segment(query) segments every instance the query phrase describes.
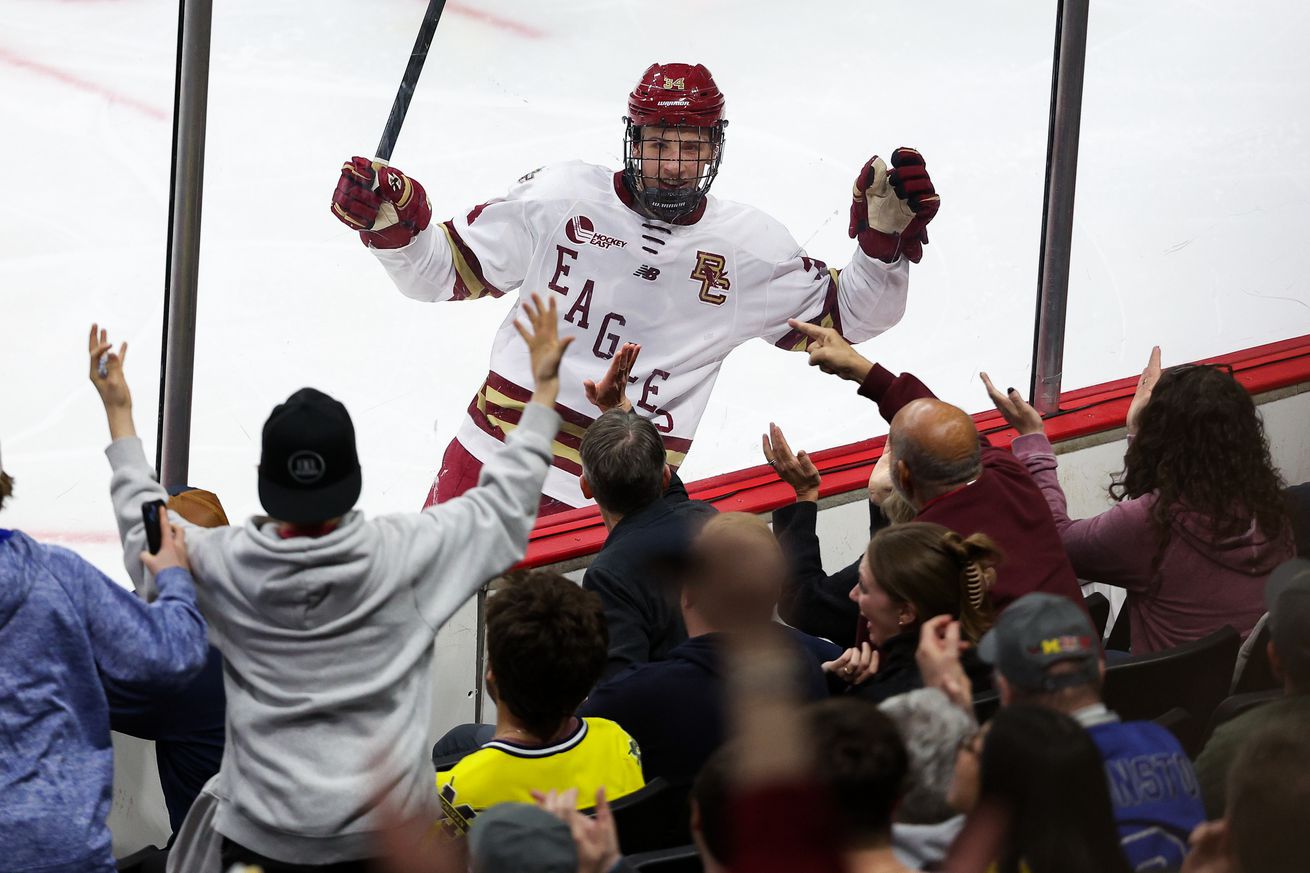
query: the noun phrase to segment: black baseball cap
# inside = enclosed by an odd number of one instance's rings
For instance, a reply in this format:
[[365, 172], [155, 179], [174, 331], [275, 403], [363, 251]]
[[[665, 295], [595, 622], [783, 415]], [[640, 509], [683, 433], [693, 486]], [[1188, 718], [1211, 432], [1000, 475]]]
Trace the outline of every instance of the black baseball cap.
[[261, 461], [258, 470], [260, 500], [267, 513], [277, 519], [298, 524], [312, 524], [340, 516], [352, 508], [359, 497], [362, 482], [352, 420], [344, 405], [328, 395], [313, 388], [302, 388], [273, 409], [263, 428]]
[[[1003, 611], [993, 627], [980, 640], [978, 652], [982, 660], [995, 666], [1005, 680], [1019, 689], [1031, 692], [1047, 692], [1096, 681], [1099, 677], [1100, 646], [1094, 629], [1086, 613], [1069, 598], [1040, 592], [1033, 592], [1017, 599]], [[1076, 669], [1049, 676], [1048, 667], [1060, 662], [1074, 662]]]
[[1265, 595], [1271, 639], [1280, 659], [1289, 667], [1298, 673], [1310, 670], [1310, 559], [1294, 558], [1279, 565], [1270, 576], [1266, 584]]

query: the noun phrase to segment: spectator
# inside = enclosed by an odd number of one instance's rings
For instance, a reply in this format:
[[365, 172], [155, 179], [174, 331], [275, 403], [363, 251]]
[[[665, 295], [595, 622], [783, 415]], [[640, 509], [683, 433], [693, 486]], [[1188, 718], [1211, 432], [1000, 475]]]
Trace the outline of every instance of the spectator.
[[1110, 797], [1098, 750], [1086, 732], [1070, 717], [1047, 707], [1019, 704], [1002, 709], [978, 734], [960, 746], [951, 793], [952, 804], [969, 815], [961, 833], [951, 849], [945, 869], [955, 871], [1013, 873], [1127, 873], [1130, 869], [1121, 851], [1112, 816]]
[[958, 708], [938, 689], [924, 688], [890, 698], [879, 705], [879, 709], [891, 719], [906, 744], [909, 761], [909, 774], [905, 793], [895, 810], [892, 828], [892, 846], [900, 861], [913, 869], [938, 870], [964, 821], [964, 817], [952, 808], [948, 800], [957, 752], [961, 744], [978, 730], [972, 714]]
[[1226, 818], [1200, 826], [1192, 837], [1193, 849], [1182, 869], [1182, 873], [1299, 873], [1310, 868], [1310, 841], [1305, 840], [1306, 811], [1310, 806], [1310, 739], [1303, 719], [1282, 717], [1254, 732], [1235, 760], [1228, 777]]
[[[844, 844], [849, 840], [834, 792], [820, 778], [810, 709], [804, 708], [801, 675], [795, 668], [795, 658], [782, 633], [737, 634], [730, 647], [726, 675], [733, 740], [728, 758], [728, 847], [729, 869], [758, 873], [838, 873], [849, 870]], [[861, 701], [841, 701], [849, 706], [873, 707]], [[708, 828], [714, 825], [702, 809], [703, 825]]]
[[730, 778], [732, 749], [730, 745], [721, 747], [707, 759], [694, 781], [690, 796], [690, 831], [705, 873], [726, 873], [733, 865], [733, 838], [730, 811]]
[[[848, 595], [857, 581], [861, 558], [832, 574], [825, 572], [817, 531], [818, 503], [821, 475], [804, 450], [793, 453], [780, 428], [773, 423], [762, 441], [765, 458], [781, 479], [793, 487], [797, 501], [774, 510], [772, 517], [773, 529], [788, 558], [791, 572], [779, 604], [779, 617], [796, 628], [831, 641], [845, 650], [868, 638], [857, 609]], [[894, 521], [909, 521], [915, 513], [894, 495], [887, 469], [890, 456], [884, 451], [871, 474], [868, 487], [871, 537], [893, 520], [891, 513], [901, 510]]]
[[999, 571], [990, 595], [998, 613], [1021, 595], [1037, 590], [1065, 596], [1082, 606], [1081, 590], [1039, 487], [1025, 469], [1009, 452], [991, 446], [977, 431], [972, 419], [963, 411], [938, 399], [912, 374], [895, 375], [860, 355], [834, 330], [793, 321], [792, 326], [809, 337], [809, 363], [860, 385], [859, 394], [877, 403], [881, 416], [891, 424], [886, 446], [892, 485], [916, 512], [916, 521], [938, 523], [964, 536], [979, 532], [988, 536], [1003, 553], [1017, 557]]
[[[0, 700], [0, 733], [5, 747], [0, 759], [0, 845], [5, 871], [55, 873], [114, 873], [108, 819], [112, 799], [113, 762], [108, 707], [101, 677], [114, 682], [151, 682], [157, 687], [181, 687], [205, 662], [205, 625], [196, 607], [184, 535], [165, 522], [159, 552], [139, 558], [156, 576], [159, 596], [151, 605], [134, 596], [69, 550], [37, 543], [20, 531], [0, 529]], [[0, 468], [0, 508], [13, 497], [13, 479]]]
[[607, 643], [604, 617], [598, 598], [559, 574], [539, 572], [517, 577], [488, 600], [486, 685], [497, 706], [497, 722], [492, 739], [436, 777], [444, 817], [452, 831], [465, 832], [480, 812], [501, 803], [533, 801], [533, 791], [578, 789], [585, 806], [601, 787], [616, 799], [642, 787], [641, 754], [632, 737], [611, 720], [596, 717], [580, 718], [573, 715], [603, 670]]
[[582, 472], [580, 482], [584, 495], [596, 500], [610, 535], [584, 574], [583, 587], [601, 597], [609, 630], [610, 650], [603, 677], [608, 678], [631, 665], [664, 658], [688, 637], [675, 601], [670, 568], [685, 557], [697, 527], [715, 510], [707, 504], [689, 500], [685, 488], [669, 469], [661, 436], [650, 421], [621, 408], [607, 411], [588, 427], [580, 448]]
[[1261, 590], [1271, 570], [1294, 553], [1281, 478], [1272, 463], [1263, 427], [1251, 397], [1227, 370], [1207, 365], [1190, 365], [1161, 372], [1159, 347], [1154, 348], [1125, 418], [1129, 439], [1124, 474], [1109, 487], [1117, 505], [1092, 518], [1071, 520], [1057, 474], [1057, 461], [1040, 416], [1013, 388], [1002, 395], [983, 374], [990, 397], [1018, 433], [1012, 449], [1038, 482], [1079, 578], [1126, 588], [1133, 653], [1147, 653], [1178, 646], [1231, 624], [1245, 636], [1263, 613]]
[[[680, 590], [680, 608], [690, 638], [670, 651], [666, 660], [634, 665], [596, 688], [579, 712], [614, 720], [635, 737], [641, 749], [646, 778], [662, 777], [672, 785], [687, 788], [710, 755], [726, 737], [723, 659], [732, 634], [771, 626], [786, 570], [781, 551], [766, 523], [755, 515], [728, 513], [712, 518], [697, 537], [692, 554], [693, 564]], [[805, 683], [802, 688], [807, 699], [818, 700], [828, 696], [818, 659], [806, 656], [800, 632], [788, 629]]]
[[1100, 691], [1105, 668], [1095, 630], [1085, 614], [1061, 597], [1036, 593], [1017, 600], [983, 639], [979, 650], [983, 659], [995, 665], [1002, 706], [1024, 703], [1061, 711], [1087, 729], [1102, 758], [1124, 853], [1133, 871], [1178, 867], [1185, 855], [1188, 835], [1205, 818], [1196, 773], [1177, 739], [1163, 727], [1147, 721], [1122, 722], [1103, 704]]
[[[156, 762], [171, 828], [170, 846], [182, 826], [188, 811], [206, 783], [219, 772], [224, 746], [226, 713], [221, 654], [211, 644], [203, 669], [181, 689], [160, 689], [117, 682], [104, 676], [105, 690], [110, 710], [110, 729], [154, 742]], [[217, 496], [206, 490], [186, 487], [172, 493], [166, 506], [199, 528], [227, 526], [229, 522]]]
[[[849, 594], [867, 623], [869, 639], [823, 667], [850, 684], [852, 692], [877, 702], [922, 687], [922, 679], [915, 658], [922, 621], [943, 613], [959, 619], [966, 640], [976, 643], [990, 626], [992, 614], [987, 591], [1001, 557], [990, 538], [976, 533], [966, 539], [940, 525], [914, 521], [880, 531], [871, 541], [859, 568], [859, 581]], [[988, 687], [990, 672], [970, 650], [961, 658], [976, 687]]]
[[[867, 630], [848, 594], [858, 579], [859, 559], [829, 575], [824, 569], [817, 531], [818, 498], [821, 475], [805, 451], [793, 453], [779, 426], [771, 423], [770, 432], [762, 438], [766, 460], [783, 481], [791, 485], [796, 494], [796, 502], [779, 508], [773, 512], [773, 527], [791, 566], [790, 576], [779, 605], [779, 615], [792, 626], [846, 648], [867, 640]], [[893, 488], [890, 477], [890, 454], [884, 451], [872, 470], [868, 484], [870, 537], [888, 525], [912, 520], [916, 513]]]
[[892, 814], [904, 790], [909, 761], [905, 745], [892, 720], [865, 702], [845, 699], [826, 701], [812, 706], [808, 713], [808, 729], [814, 757], [816, 783], [828, 793], [834, 805], [839, 844], [845, 856], [847, 870], [851, 873], [896, 873], [911, 870], [899, 860], [892, 847]]
[[1277, 568], [1267, 581], [1265, 600], [1269, 613], [1270, 639], [1267, 645], [1268, 658], [1275, 672], [1284, 682], [1284, 697], [1278, 701], [1260, 706], [1218, 727], [1197, 759], [1196, 766], [1207, 815], [1211, 818], [1221, 817], [1226, 806], [1225, 788], [1233, 760], [1260, 727], [1276, 720], [1289, 719], [1310, 725], [1310, 559], [1292, 559]]
[[[427, 731], [431, 691], [431, 645], [437, 630], [479, 586], [523, 557], [560, 420], [552, 408], [558, 392], [558, 363], [568, 343], [557, 336], [555, 302], [524, 304], [530, 327], [521, 326], [538, 384], [503, 452], [483, 470], [479, 487], [458, 499], [425, 511], [369, 519], [353, 508], [362, 484], [352, 424], [344, 406], [313, 388], [301, 390], [274, 410], [264, 428], [258, 490], [269, 518], [256, 517], [239, 527], [187, 529], [201, 610], [209, 619], [210, 640], [224, 653], [228, 730], [214, 827], [223, 837], [221, 862], [259, 864], [267, 873], [327, 866], [335, 873], [365, 869], [377, 835], [375, 785], [386, 785], [402, 816], [437, 816], [435, 793], [415, 755]], [[95, 327], [89, 341], [92, 379], [104, 403], [113, 442], [106, 452], [114, 472], [110, 487], [130, 573], [141, 591], [149, 589], [136, 556], [143, 538], [141, 502], [167, 496], [154, 477], [132, 423], [130, 392], [123, 374], [123, 352], [115, 353]]]

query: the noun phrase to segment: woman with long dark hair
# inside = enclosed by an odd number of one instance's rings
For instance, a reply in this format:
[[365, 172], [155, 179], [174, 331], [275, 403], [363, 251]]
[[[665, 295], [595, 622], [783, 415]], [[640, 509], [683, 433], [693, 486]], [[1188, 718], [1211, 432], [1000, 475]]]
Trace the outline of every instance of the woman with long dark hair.
[[[851, 691], [876, 702], [922, 687], [922, 679], [914, 657], [923, 622], [937, 615], [949, 615], [961, 623], [961, 637], [976, 644], [994, 620], [988, 591], [1002, 557], [994, 542], [981, 533], [963, 537], [941, 525], [910, 521], [881, 530], [870, 541], [849, 598], [856, 603], [868, 629], [869, 639], [824, 665], [826, 671], [851, 685]], [[964, 666], [977, 687], [987, 688], [990, 670], [969, 651], [964, 657]]]
[[1141, 378], [1127, 416], [1128, 445], [1124, 471], [1108, 488], [1117, 505], [1092, 518], [1071, 520], [1057, 474], [1057, 460], [1037, 412], [1012, 388], [1003, 395], [982, 375], [994, 403], [1020, 434], [1012, 447], [1042, 488], [1078, 577], [1127, 589], [1133, 653], [1151, 652], [1187, 643], [1229, 624], [1246, 636], [1264, 611], [1263, 590], [1268, 573], [1294, 553], [1281, 477], [1272, 462], [1261, 419], [1249, 394], [1224, 367], [1191, 364], [1160, 372], [1158, 346]]
[[1129, 873], [1130, 869], [1121, 849], [1101, 754], [1085, 730], [1069, 716], [1052, 709], [1019, 703], [1001, 709], [979, 734], [961, 744], [949, 800], [958, 811], [969, 813], [962, 834], [953, 847], [944, 869], [955, 871], [991, 870], [995, 873]]

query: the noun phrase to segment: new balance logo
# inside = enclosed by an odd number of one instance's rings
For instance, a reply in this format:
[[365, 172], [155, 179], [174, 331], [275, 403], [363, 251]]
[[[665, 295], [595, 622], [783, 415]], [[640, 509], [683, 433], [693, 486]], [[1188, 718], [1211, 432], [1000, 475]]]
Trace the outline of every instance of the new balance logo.
[[660, 273], [659, 269], [647, 265], [643, 265], [633, 272], [633, 276], [639, 277], [651, 281], [657, 279]]

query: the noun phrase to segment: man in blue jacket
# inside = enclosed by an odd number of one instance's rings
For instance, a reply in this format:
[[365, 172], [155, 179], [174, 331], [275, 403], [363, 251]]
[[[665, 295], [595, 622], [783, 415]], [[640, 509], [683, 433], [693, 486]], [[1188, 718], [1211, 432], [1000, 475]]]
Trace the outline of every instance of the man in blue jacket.
[[1002, 704], [1025, 703], [1047, 706], [1070, 715], [1087, 729], [1102, 755], [1124, 854], [1134, 871], [1177, 869], [1188, 852], [1188, 836], [1205, 818], [1197, 775], [1177, 739], [1164, 728], [1149, 721], [1122, 722], [1101, 700], [1101, 686], [1105, 667], [1097, 635], [1085, 612], [1066, 597], [1038, 592], [1021, 597], [1002, 613], [995, 626], [980, 640], [979, 655], [997, 668], [997, 684]]
[[[634, 665], [598, 686], [578, 712], [582, 715], [612, 719], [632, 735], [642, 749], [643, 769], [648, 781], [660, 776], [676, 787], [689, 787], [703, 764], [727, 736], [724, 677], [724, 659], [730, 633], [770, 627], [781, 592], [787, 565], [768, 525], [755, 515], [727, 512], [710, 520], [697, 538], [691, 556], [692, 566], [680, 591], [679, 606], [689, 639], [672, 648], [664, 660]], [[788, 634], [795, 644], [795, 667], [808, 700], [827, 697], [826, 681], [809, 641], [801, 632], [778, 626], [779, 632]]]
[[[113, 761], [108, 706], [100, 677], [123, 683], [149, 683], [156, 687], [181, 687], [204, 665], [207, 652], [205, 624], [197, 609], [182, 533], [165, 522], [159, 553], [140, 557], [156, 578], [159, 596], [152, 604], [134, 596], [70, 550], [38, 543], [20, 532], [0, 529], [0, 701], [0, 864], [6, 871], [52, 873], [112, 873], [116, 870], [107, 822], [112, 796]], [[0, 507], [11, 496], [12, 480], [0, 471]]]

